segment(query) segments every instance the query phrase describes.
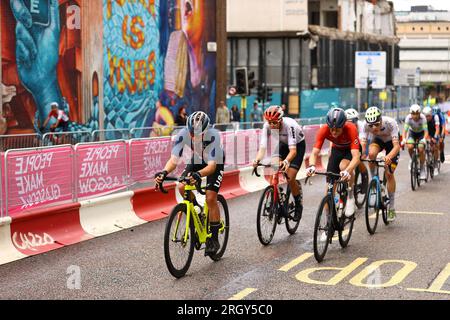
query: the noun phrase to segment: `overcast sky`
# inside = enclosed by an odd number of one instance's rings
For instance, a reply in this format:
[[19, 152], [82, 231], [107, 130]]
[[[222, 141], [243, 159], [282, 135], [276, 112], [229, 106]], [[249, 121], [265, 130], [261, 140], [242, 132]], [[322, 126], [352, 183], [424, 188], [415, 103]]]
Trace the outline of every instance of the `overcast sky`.
[[394, 9], [397, 11], [409, 11], [411, 6], [420, 5], [430, 5], [436, 10], [450, 10], [450, 1], [446, 0], [391, 0], [394, 4]]

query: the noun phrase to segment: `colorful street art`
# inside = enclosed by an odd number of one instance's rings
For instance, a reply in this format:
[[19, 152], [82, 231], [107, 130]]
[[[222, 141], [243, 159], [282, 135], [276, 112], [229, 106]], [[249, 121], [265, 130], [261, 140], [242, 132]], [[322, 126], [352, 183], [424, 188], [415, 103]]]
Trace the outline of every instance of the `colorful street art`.
[[[55, 102], [66, 112], [70, 120], [69, 130], [126, 129], [175, 125], [174, 118], [180, 108], [185, 107], [188, 114], [198, 109], [208, 112], [214, 120], [215, 107], [216, 53], [206, 51], [207, 43], [216, 41], [215, 12], [215, 1], [210, 0], [1, 0], [1, 23], [2, 97], [0, 119], [0, 134], [10, 134], [39, 132], [50, 129], [42, 127], [50, 111], [50, 103]], [[143, 130], [140, 135], [148, 136], [151, 132]], [[109, 133], [108, 139], [117, 138], [114, 133]]]

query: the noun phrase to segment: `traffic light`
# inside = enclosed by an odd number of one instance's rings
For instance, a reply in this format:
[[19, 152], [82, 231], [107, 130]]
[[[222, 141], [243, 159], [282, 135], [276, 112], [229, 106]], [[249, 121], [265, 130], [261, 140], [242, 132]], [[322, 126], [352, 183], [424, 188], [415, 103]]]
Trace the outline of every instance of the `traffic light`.
[[254, 71], [250, 71], [248, 74], [248, 82], [247, 82], [248, 84], [249, 94], [251, 94], [251, 89], [253, 89], [256, 85], [256, 80], [254, 80], [255, 76], [255, 72]]
[[241, 95], [248, 95], [248, 83], [247, 68], [243, 67], [241, 68], [236, 68], [235, 71], [236, 90], [236, 94]]
[[257, 98], [258, 102], [263, 102], [264, 99], [265, 101], [265, 87], [263, 87], [260, 83], [257, 88]]
[[266, 98], [267, 102], [271, 102], [272, 100], [272, 93], [273, 89], [268, 87], [266, 89]]

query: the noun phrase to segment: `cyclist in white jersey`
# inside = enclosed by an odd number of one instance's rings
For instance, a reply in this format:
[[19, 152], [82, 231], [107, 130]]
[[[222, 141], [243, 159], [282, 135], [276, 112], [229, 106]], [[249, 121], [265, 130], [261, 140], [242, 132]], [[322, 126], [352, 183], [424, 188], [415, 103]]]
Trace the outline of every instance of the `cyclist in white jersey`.
[[[399, 128], [397, 122], [392, 117], [382, 116], [381, 110], [376, 107], [371, 107], [366, 112], [365, 117], [366, 121], [363, 132], [360, 137], [361, 141], [362, 149], [366, 151], [369, 133], [372, 138], [369, 148], [368, 156], [370, 160], [375, 160], [380, 152], [384, 150], [387, 152], [384, 159], [387, 170], [385, 170], [387, 181], [387, 189], [390, 202], [388, 210], [388, 221], [394, 221], [396, 217], [395, 206], [395, 200], [396, 182], [394, 174], [397, 166], [400, 152], [399, 135]], [[369, 164], [372, 176], [375, 174], [375, 164]], [[367, 153], [363, 152], [363, 158], [367, 157]]]
[[271, 140], [279, 144], [274, 148], [275, 152], [272, 157], [277, 163], [282, 171], [286, 172], [289, 180], [289, 185], [295, 200], [296, 207], [294, 221], [299, 221], [303, 210], [301, 198], [301, 187], [296, 182], [296, 176], [302, 164], [306, 149], [305, 137], [302, 128], [294, 119], [285, 117], [282, 109], [278, 106], [271, 106], [265, 111], [264, 116], [266, 122], [264, 125], [261, 138], [260, 148], [253, 164], [256, 167], [265, 156], [268, 144], [268, 138], [270, 133]]
[[[419, 152], [420, 162], [420, 179], [426, 179], [425, 162], [425, 149], [426, 141], [430, 139], [428, 130], [428, 126], [426, 117], [421, 113], [421, 109], [419, 105], [415, 104], [410, 107], [410, 114], [406, 117], [403, 132], [404, 141], [406, 141], [408, 151], [411, 157], [414, 150], [414, 143], [417, 141], [419, 144], [418, 148]], [[411, 166], [411, 159], [410, 164]]]

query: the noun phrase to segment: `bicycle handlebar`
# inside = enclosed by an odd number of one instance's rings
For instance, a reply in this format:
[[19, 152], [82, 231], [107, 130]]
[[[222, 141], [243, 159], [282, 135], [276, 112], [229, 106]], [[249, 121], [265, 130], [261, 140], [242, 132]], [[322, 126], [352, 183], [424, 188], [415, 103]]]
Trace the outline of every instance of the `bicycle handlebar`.
[[[164, 181], [174, 181], [183, 182], [187, 184], [188, 185], [190, 185], [190, 179], [186, 177], [183, 178], [185, 179], [182, 179], [174, 177], [166, 177], [162, 183], [156, 186], [156, 188], [160, 190], [162, 193], [167, 194], [168, 192], [163, 186]], [[201, 188], [200, 183], [196, 183], [198, 184], [195, 184], [196, 189], [201, 195], [205, 195], [207, 193]]]
[[[317, 172], [313, 174], [315, 175], [319, 175], [335, 178], [339, 178], [339, 179], [341, 178], [340, 174], [338, 174], [331, 172]], [[309, 180], [312, 176], [308, 177], [307, 177], [305, 181], [305, 185], [307, 184]]]
[[[252, 175], [256, 175], [257, 177], [261, 177], [261, 176], [258, 172], [258, 167], [261, 167], [268, 168], [272, 167], [272, 165], [268, 165], [260, 164], [256, 167], [255, 167], [252, 173]], [[286, 172], [282, 172], [284, 176], [288, 181], [289, 179], [289, 178]], [[278, 173], [281, 173], [280, 169], [279, 171], [278, 169]]]

